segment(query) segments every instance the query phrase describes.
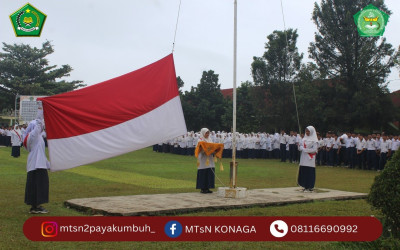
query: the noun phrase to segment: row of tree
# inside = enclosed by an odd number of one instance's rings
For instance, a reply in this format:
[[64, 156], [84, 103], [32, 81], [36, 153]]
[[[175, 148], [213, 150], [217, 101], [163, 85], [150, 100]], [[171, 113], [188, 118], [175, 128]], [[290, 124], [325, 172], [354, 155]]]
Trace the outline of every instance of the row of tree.
[[[261, 131], [296, 130], [309, 124], [313, 125], [320, 131], [336, 130], [349, 131], [359, 130], [367, 132], [391, 129], [390, 122], [400, 121], [399, 110], [393, 106], [385, 81], [392, 67], [399, 65], [400, 57], [391, 44], [387, 43], [385, 38], [375, 37], [359, 37], [352, 15], [371, 3], [387, 13], [391, 13], [381, 0], [374, 1], [368, 0], [353, 1], [341, 0], [322, 0], [320, 4], [315, 3], [312, 18], [317, 27], [314, 40], [309, 47], [309, 56], [315, 63], [303, 63], [303, 54], [298, 53], [297, 42], [297, 30], [275, 31], [267, 37], [264, 54], [259, 57], [255, 56], [251, 65], [253, 81], [242, 82], [237, 91], [237, 129], [242, 132]], [[13, 110], [15, 95], [51, 95], [73, 90], [85, 85], [80, 81], [57, 80], [68, 76], [72, 69], [69, 65], [49, 66], [46, 56], [54, 52], [51, 42], [45, 42], [40, 49], [32, 48], [28, 45], [11, 45], [3, 43], [3, 51], [0, 55], [0, 111]], [[230, 131], [232, 122], [232, 98], [224, 98], [221, 92], [218, 76], [213, 70], [204, 71], [198, 85], [181, 94], [182, 105], [188, 129], [197, 131], [202, 127], [218, 130]], [[184, 87], [184, 81], [177, 76], [178, 87]]]
[[[312, 18], [317, 27], [314, 40], [309, 47], [309, 56], [315, 63], [302, 64], [303, 54], [298, 53], [297, 42], [297, 30], [275, 31], [267, 37], [268, 41], [265, 45], [265, 53], [259, 57], [254, 57], [251, 67], [253, 82], [245, 82], [237, 89], [237, 129], [244, 132], [257, 131], [298, 130], [310, 124], [322, 131], [357, 131], [369, 133], [375, 130], [393, 130], [392, 122], [400, 120], [399, 109], [393, 106], [385, 80], [393, 67], [399, 63], [399, 54], [385, 38], [375, 37], [360, 37], [352, 15], [371, 3], [387, 13], [391, 13], [382, 1], [364, 0], [360, 1], [332, 0], [322, 0], [320, 4], [315, 3]], [[183, 107], [188, 127], [194, 130], [206, 125], [216, 130], [230, 130], [232, 114], [230, 99], [222, 100], [217, 75], [212, 71], [204, 72], [199, 85], [182, 95]], [[211, 95], [203, 93], [204, 88], [215, 93]], [[210, 109], [212, 101], [215, 105]], [[295, 96], [297, 103], [296, 111]]]

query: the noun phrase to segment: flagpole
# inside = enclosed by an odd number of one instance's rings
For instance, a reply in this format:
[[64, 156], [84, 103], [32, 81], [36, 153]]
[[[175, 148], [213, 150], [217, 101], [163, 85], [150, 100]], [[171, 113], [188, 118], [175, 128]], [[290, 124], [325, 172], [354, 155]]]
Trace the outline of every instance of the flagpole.
[[234, 46], [233, 67], [233, 129], [232, 152], [232, 173], [231, 188], [236, 188], [236, 156], [236, 81], [237, 59], [237, 0], [234, 0]]

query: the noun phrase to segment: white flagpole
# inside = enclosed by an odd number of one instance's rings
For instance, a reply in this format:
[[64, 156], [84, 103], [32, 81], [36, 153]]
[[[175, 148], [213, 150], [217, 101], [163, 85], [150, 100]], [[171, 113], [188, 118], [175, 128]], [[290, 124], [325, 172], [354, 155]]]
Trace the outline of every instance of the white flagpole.
[[237, 56], [237, 0], [234, 0], [234, 48], [233, 69], [233, 129], [232, 152], [232, 165], [233, 163], [232, 171], [233, 169], [232, 178], [232, 184], [231, 188], [236, 188], [236, 84]]

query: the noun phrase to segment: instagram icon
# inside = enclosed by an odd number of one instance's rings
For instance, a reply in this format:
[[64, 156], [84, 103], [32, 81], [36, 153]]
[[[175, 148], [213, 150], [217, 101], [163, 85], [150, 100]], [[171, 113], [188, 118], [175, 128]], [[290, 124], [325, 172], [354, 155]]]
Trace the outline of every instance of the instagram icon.
[[56, 222], [48, 221], [47, 222], [43, 222], [41, 225], [41, 232], [43, 237], [53, 237], [57, 236], [58, 232], [58, 224]]

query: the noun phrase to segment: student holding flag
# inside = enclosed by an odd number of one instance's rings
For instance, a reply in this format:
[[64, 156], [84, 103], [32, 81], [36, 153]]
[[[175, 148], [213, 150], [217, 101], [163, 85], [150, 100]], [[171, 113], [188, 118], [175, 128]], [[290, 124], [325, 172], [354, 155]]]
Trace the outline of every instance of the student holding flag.
[[43, 111], [41, 107], [39, 107], [37, 119], [30, 122], [23, 136], [23, 143], [29, 154], [27, 160], [27, 177], [25, 193], [25, 202], [27, 205], [31, 205], [30, 213], [37, 214], [41, 213], [43, 214], [49, 212], [44, 208], [39, 204], [48, 203], [49, 199], [49, 180], [47, 170], [50, 166], [49, 162], [46, 157], [45, 150], [45, 143], [41, 134], [44, 128]]
[[314, 188], [316, 175], [315, 168], [315, 162], [316, 156], [318, 149], [318, 140], [316, 131], [313, 126], [308, 126], [305, 131], [305, 135], [303, 139], [302, 143], [299, 144], [299, 151], [301, 151], [300, 162], [298, 177], [298, 185], [303, 187], [303, 192], [312, 192]]

